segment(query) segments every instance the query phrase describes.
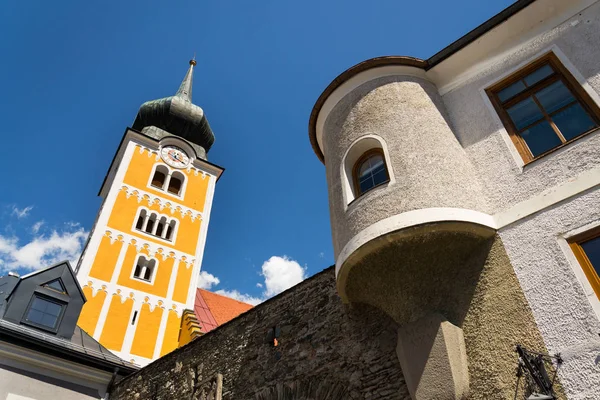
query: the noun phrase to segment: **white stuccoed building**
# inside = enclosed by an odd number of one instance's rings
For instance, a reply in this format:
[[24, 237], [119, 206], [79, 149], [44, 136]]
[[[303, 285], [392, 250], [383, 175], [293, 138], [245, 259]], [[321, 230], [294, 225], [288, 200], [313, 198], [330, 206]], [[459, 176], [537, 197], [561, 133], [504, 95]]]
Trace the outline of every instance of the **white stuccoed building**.
[[[309, 125], [310, 140], [319, 159], [325, 164], [328, 183], [338, 291], [344, 301], [367, 303], [381, 308], [403, 326], [399, 335], [398, 355], [412, 398], [458, 398], [470, 391], [468, 377], [478, 337], [469, 325], [471, 308], [462, 307], [451, 286], [461, 282], [463, 293], [487, 284], [501, 292], [498, 313], [511, 304], [508, 293], [517, 290], [527, 301], [522, 313], [532, 316], [549, 354], [560, 353], [564, 361], [558, 373], [568, 399], [599, 399], [600, 395], [600, 53], [600, 2], [593, 0], [521, 0], [427, 60], [397, 55], [366, 60], [342, 73], [326, 89], [314, 106]], [[478, 246], [489, 239], [492, 249], [504, 249], [519, 285], [491, 284], [483, 273], [471, 282], [458, 273], [469, 259], [480, 253], [490, 267], [490, 253]], [[446, 365], [454, 385], [446, 385], [450, 393], [427, 394], [427, 389], [443, 381], [444, 372], [434, 377], [410, 372], [416, 367], [407, 360], [417, 356]], [[456, 343], [442, 357], [423, 341], [431, 324], [449, 328], [441, 336]], [[494, 342], [506, 328], [479, 320], [479, 333]], [[408, 342], [418, 350], [406, 350]]]

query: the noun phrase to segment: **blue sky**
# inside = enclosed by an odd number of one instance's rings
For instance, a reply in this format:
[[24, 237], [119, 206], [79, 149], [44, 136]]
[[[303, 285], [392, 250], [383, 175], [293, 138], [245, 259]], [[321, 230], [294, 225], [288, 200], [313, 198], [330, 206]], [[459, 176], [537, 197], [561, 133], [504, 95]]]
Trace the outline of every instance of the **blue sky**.
[[193, 93], [194, 101], [204, 109], [217, 138], [208, 159], [226, 168], [216, 190], [203, 265], [205, 287], [262, 299], [334, 263], [331, 241], [324, 167], [311, 150], [307, 132], [308, 117], [316, 99], [337, 75], [358, 62], [381, 55], [405, 55], [427, 58], [512, 3], [506, 0], [359, 1], [355, 0], [253, 1], [168, 1], [134, 0], [109, 2], [4, 0], [0, 5], [0, 53], [3, 176], [0, 185], [0, 275], [9, 270], [27, 271], [64, 258], [76, 259], [101, 203], [97, 193], [125, 128], [133, 123], [138, 107], [145, 101], [174, 94], [187, 69], [187, 62], [196, 51], [197, 63]]

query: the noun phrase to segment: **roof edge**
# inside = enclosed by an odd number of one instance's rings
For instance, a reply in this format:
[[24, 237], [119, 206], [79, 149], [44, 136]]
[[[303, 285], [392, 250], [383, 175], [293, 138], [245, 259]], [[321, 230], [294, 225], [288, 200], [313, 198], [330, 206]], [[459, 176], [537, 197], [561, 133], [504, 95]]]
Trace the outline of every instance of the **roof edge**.
[[317, 100], [311, 111], [308, 128], [310, 142], [314, 152], [322, 163], [325, 162], [323, 153], [317, 142], [316, 131], [316, 125], [318, 116], [324, 104], [331, 94], [344, 83], [354, 76], [362, 72], [370, 69], [388, 65], [397, 65], [410, 66], [420, 68], [426, 71], [430, 69], [456, 53], [494, 28], [507, 20], [537, 0], [517, 0], [517, 1], [441, 50], [426, 60], [407, 56], [384, 56], [372, 58], [364, 61], [349, 68], [336, 77], [325, 89]]

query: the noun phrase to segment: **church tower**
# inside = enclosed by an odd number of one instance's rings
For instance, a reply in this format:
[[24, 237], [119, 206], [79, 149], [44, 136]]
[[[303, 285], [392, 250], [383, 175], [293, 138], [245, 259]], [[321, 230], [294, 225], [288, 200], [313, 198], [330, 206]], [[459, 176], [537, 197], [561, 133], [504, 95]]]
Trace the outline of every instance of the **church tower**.
[[100, 191], [103, 202], [88, 241], [76, 270], [77, 276], [87, 299], [78, 322], [80, 327], [121, 358], [144, 365], [189, 341], [194, 318], [193, 309], [215, 185], [224, 169], [207, 161], [207, 153], [214, 141], [214, 136], [202, 109], [192, 103], [193, 69], [197, 62], [192, 60], [185, 78], [174, 96], [146, 102], [140, 108], [132, 128], [126, 130]]

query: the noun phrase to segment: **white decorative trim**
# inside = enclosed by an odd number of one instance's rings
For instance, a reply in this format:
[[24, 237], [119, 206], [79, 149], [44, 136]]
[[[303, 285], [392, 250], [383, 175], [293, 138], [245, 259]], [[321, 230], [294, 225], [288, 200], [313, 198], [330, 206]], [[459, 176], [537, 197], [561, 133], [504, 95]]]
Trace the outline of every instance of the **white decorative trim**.
[[161, 211], [166, 208], [172, 214], [180, 213], [182, 219], [189, 216], [193, 222], [196, 218], [203, 219], [203, 212], [198, 211], [185, 206], [179, 203], [173, 202], [167, 199], [163, 199], [149, 192], [125, 184], [121, 184], [119, 190], [126, 193], [127, 198], [133, 196], [137, 197], [139, 203], [145, 202], [150, 207], [154, 204], [158, 205]]
[[338, 275], [342, 266], [349, 256], [365, 244], [372, 240], [392, 232], [406, 228], [436, 222], [467, 222], [483, 226], [496, 230], [496, 224], [492, 216], [477, 211], [455, 208], [428, 208], [410, 211], [389, 217], [374, 223], [357, 234], [346, 244], [338, 256], [336, 262], [336, 276]]
[[568, 242], [569, 239], [576, 235], [593, 229], [600, 226], [600, 220], [596, 220], [581, 227], [576, 228], [557, 237], [557, 241], [577, 279], [582, 287], [587, 298], [598, 319], [600, 319], [600, 301], [597, 294], [595, 292], [586, 276], [584, 270], [575, 256]]
[[207, 236], [207, 232], [210, 218], [216, 183], [216, 176], [210, 176], [210, 179], [205, 197], [204, 209], [201, 214], [203, 217], [201, 225], [201, 231], [198, 237], [198, 240], [196, 248], [196, 260], [195, 260], [191, 277], [190, 289], [188, 293], [186, 304], [188, 309], [193, 309], [195, 301], [195, 294], [201, 268]]
[[565, 182], [550, 188], [537, 195], [532, 197], [513, 206], [507, 210], [493, 216], [499, 229], [512, 224], [524, 218], [585, 191], [600, 185], [600, 168], [595, 168], [584, 172], [572, 178]]
[[[112, 298], [112, 293], [116, 293], [116, 288], [115, 288], [128, 248], [127, 242], [123, 241], [110, 282], [105, 282], [101, 285], [107, 289], [107, 295], [98, 318], [94, 332], [92, 337], [96, 340], [99, 341], [101, 335], [106, 321]], [[88, 274], [87, 280], [92, 283], [91, 287], [93, 288], [95, 279], [91, 278]], [[123, 238], [120, 234], [119, 237]], [[97, 281], [104, 282], [99, 280]]]
[[386, 218], [364, 229], [353, 237], [344, 247], [338, 256], [336, 262], [336, 277], [343, 264], [351, 254], [364, 244], [376, 238], [397, 230], [432, 222], [453, 221], [464, 221], [489, 227], [496, 230], [502, 229], [529, 216], [600, 185], [600, 168], [596, 168], [584, 172], [577, 176], [513, 206], [509, 209], [492, 216], [476, 211], [454, 208], [429, 208], [410, 211]]
[[77, 363], [69, 361], [8, 343], [0, 340], [0, 364], [23, 370], [28, 371], [55, 379], [91, 388], [98, 390], [100, 396], [104, 396], [108, 385], [112, 378], [112, 373], [96, 369]]
[[78, 279], [83, 280], [88, 276], [95, 259], [103, 237], [108, 225], [108, 221], [111, 215], [119, 193], [121, 189], [119, 185], [123, 180], [133, 155], [135, 144], [130, 142], [126, 147], [121, 161], [117, 168], [116, 176], [114, 177], [115, 185], [111, 186], [98, 214], [95, 224], [90, 233], [90, 237], [82, 253], [76, 273]]
[[340, 172], [342, 187], [344, 210], [347, 210], [350, 203], [356, 199], [353, 177], [353, 171], [356, 161], [364, 154], [368, 151], [374, 149], [381, 149], [384, 154], [386, 169], [390, 179], [386, 186], [391, 186], [395, 184], [395, 175], [392, 166], [387, 145], [384, 139], [377, 135], [371, 134], [367, 134], [355, 140], [349, 147], [344, 154], [340, 168]]

